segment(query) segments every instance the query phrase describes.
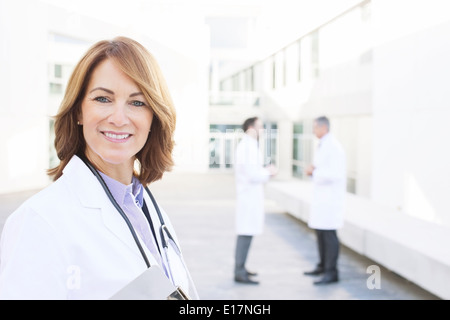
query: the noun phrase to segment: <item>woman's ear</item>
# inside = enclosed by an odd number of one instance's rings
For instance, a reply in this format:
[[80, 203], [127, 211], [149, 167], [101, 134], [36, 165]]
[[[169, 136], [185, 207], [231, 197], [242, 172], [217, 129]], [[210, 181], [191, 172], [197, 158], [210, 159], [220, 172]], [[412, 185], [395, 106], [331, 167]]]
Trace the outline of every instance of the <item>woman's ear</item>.
[[82, 120], [82, 116], [81, 111], [77, 116], [77, 125], [83, 125]]

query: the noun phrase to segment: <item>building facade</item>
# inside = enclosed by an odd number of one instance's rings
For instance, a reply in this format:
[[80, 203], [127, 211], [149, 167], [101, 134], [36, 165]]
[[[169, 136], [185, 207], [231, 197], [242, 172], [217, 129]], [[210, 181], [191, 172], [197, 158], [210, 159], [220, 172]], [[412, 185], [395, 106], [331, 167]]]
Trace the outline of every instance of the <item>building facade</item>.
[[[445, 123], [450, 113], [448, 106], [448, 91], [445, 86], [450, 63], [447, 57], [450, 52], [450, 42], [447, 35], [450, 31], [450, 4], [444, 0], [422, 1], [395, 0], [360, 1], [345, 8], [341, 13], [301, 34], [265, 57], [222, 75], [218, 82], [223, 95], [256, 95], [258, 103], [247, 104], [245, 108], [235, 105], [227, 111], [229, 116], [234, 115], [237, 123], [249, 113], [261, 116], [270, 128], [277, 128], [277, 134], [271, 156], [280, 168], [280, 179], [309, 179], [303, 175], [304, 166], [311, 162], [317, 141], [312, 135], [312, 122], [315, 117], [325, 115], [331, 119], [331, 130], [344, 146], [348, 161], [348, 192], [395, 209], [405, 214], [450, 227], [450, 202], [446, 201], [450, 186], [449, 153], [442, 142], [449, 134], [449, 127]], [[223, 107], [212, 106], [212, 112], [224, 114]], [[211, 124], [216, 124], [215, 116], [210, 116]]]
[[[0, 132], [3, 138], [0, 143], [0, 194], [41, 188], [51, 183], [45, 171], [58, 163], [53, 144], [53, 118], [62, 100], [68, 79], [75, 65], [90, 46], [97, 41], [122, 36], [127, 36], [138, 40], [153, 54], [160, 65], [169, 87], [177, 112], [176, 146], [174, 152], [176, 166], [174, 170], [205, 171], [208, 165], [208, 144], [206, 138], [209, 131], [207, 118], [208, 112], [208, 67], [209, 35], [202, 16], [187, 4], [176, 6], [162, 7], [160, 3], [133, 0], [124, 8], [117, 9], [117, 5], [100, 1], [81, 1], [76, 4], [69, 1], [37, 0], [0, 0], [0, 95], [2, 99], [0, 106]], [[183, 24], [182, 31], [173, 32], [173, 24]]]

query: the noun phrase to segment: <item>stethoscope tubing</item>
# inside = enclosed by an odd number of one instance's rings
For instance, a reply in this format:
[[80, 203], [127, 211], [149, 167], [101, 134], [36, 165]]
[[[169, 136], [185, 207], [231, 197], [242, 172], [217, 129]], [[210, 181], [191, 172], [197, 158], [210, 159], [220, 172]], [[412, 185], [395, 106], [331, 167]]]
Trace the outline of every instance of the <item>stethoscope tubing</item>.
[[[141, 254], [148, 269], [151, 267], [149, 260], [135, 231], [129, 219], [120, 206], [114, 198], [111, 192], [102, 177], [89, 161], [85, 157], [80, 157], [86, 165], [98, 180], [103, 188], [109, 199], [126, 223]], [[173, 237], [167, 227], [165, 223], [158, 205], [155, 199], [147, 186], [145, 189], [151, 200], [157, 212], [160, 221], [160, 225], [159, 232], [160, 232], [161, 244], [165, 252], [166, 260], [168, 264], [170, 270], [170, 263], [168, 259], [168, 255], [167, 251], [169, 245], [166, 239], [165, 234], [167, 235], [168, 239], [172, 240], [173, 243], [176, 249], [177, 254], [181, 257], [181, 252]]]

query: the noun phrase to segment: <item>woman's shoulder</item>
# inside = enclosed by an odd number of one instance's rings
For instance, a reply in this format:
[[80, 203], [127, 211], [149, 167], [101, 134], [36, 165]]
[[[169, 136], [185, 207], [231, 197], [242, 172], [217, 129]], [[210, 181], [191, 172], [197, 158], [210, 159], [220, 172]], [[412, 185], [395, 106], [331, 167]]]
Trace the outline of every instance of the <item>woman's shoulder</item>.
[[65, 185], [63, 177], [60, 177], [57, 181], [53, 182], [30, 197], [21, 204], [8, 218], [8, 220], [18, 219], [21, 216], [37, 215], [44, 216], [49, 215], [55, 210], [50, 210], [62, 202], [66, 200], [67, 196], [70, 194], [67, 189]]

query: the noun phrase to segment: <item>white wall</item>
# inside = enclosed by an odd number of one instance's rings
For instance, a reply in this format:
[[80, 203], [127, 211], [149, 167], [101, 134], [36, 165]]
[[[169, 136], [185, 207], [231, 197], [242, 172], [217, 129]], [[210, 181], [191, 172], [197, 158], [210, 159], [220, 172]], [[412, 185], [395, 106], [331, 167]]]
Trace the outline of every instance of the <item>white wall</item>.
[[[325, 115], [331, 118], [332, 131], [341, 142], [347, 154], [348, 176], [356, 180], [356, 193], [361, 196], [371, 197], [372, 110], [372, 68], [371, 33], [369, 25], [370, 15], [367, 17], [368, 6], [354, 8], [354, 9], [318, 30], [319, 75], [316, 79], [312, 63], [312, 35], [310, 34], [301, 39], [300, 52], [298, 42], [293, 42], [275, 54], [277, 75], [276, 80], [276, 90], [272, 89], [272, 65], [273, 57], [266, 59], [257, 65], [265, 80], [260, 82], [263, 95], [262, 106], [267, 117], [273, 121], [290, 121], [294, 122], [309, 121], [318, 116]], [[283, 49], [286, 53], [286, 85], [283, 84]], [[301, 70], [301, 82], [298, 81], [299, 55]]]
[[1, 156], [0, 161], [0, 193], [34, 188], [44, 185], [47, 181], [45, 171], [41, 170], [48, 162], [48, 121], [46, 112], [48, 87], [47, 76], [46, 51], [45, 45], [47, 40], [45, 29], [40, 20], [45, 18], [45, 10], [38, 2], [22, 0], [16, 1], [8, 1], [2, 0], [0, 4], [0, 95], [2, 99], [0, 103], [0, 132], [2, 136], [0, 143]]
[[[0, 95], [3, 99], [0, 103], [0, 133], [2, 137], [0, 144], [0, 194], [30, 189], [42, 188], [50, 182], [46, 174], [49, 164], [49, 149], [53, 141], [49, 141], [49, 117], [54, 115], [58, 104], [57, 97], [49, 95], [48, 64], [53, 63], [76, 64], [84, 52], [90, 45], [99, 40], [112, 38], [119, 35], [132, 37], [141, 42], [156, 57], [167, 80], [177, 111], [177, 127], [175, 135], [176, 145], [174, 152], [175, 170], [208, 170], [208, 114], [207, 87], [209, 42], [203, 20], [188, 14], [190, 20], [172, 17], [171, 12], [158, 11], [153, 7], [152, 16], [160, 16], [158, 20], [145, 20], [146, 24], [132, 23], [143, 19], [130, 20], [126, 18], [118, 19], [107, 14], [99, 15], [92, 12], [88, 15], [80, 13], [81, 5], [73, 5], [66, 8], [59, 6], [62, 2], [25, 0], [12, 1], [0, 0]], [[74, 41], [68, 44], [52, 42], [52, 34], [61, 35]], [[181, 32], [173, 32], [173, 26], [175, 22], [184, 24]], [[107, 10], [118, 9], [122, 6], [112, 5]], [[89, 10], [89, 2], [83, 2]], [[96, 17], [109, 19], [100, 20]], [[159, 37], [153, 35], [161, 33]]]
[[396, 1], [396, 7], [384, 1], [374, 1], [375, 30], [377, 35], [377, 45], [374, 50], [373, 123], [373, 151], [372, 188], [373, 200], [421, 218], [450, 226], [450, 203], [447, 198], [450, 187], [450, 154], [446, 141], [450, 134], [450, 127], [447, 122], [450, 117], [448, 79], [450, 72], [450, 40], [450, 13], [448, 1]]
[[[447, 122], [450, 111], [448, 107], [450, 95], [447, 87], [450, 70], [450, 40], [450, 2], [443, 0], [393, 0], [373, 0], [369, 4], [354, 9], [332, 21], [319, 29], [319, 58], [320, 74], [317, 79], [312, 78], [311, 51], [311, 36], [304, 37], [301, 42], [302, 82], [295, 82], [295, 71], [298, 67], [296, 43], [292, 43], [256, 65], [258, 74], [263, 76], [258, 89], [262, 92], [263, 112], [274, 121], [303, 121], [324, 114], [331, 118], [334, 131], [348, 153], [350, 177], [356, 177], [356, 194], [371, 198], [379, 203], [414, 216], [450, 226], [450, 206], [446, 200], [450, 184], [450, 152], [445, 149], [445, 138], [449, 133]], [[286, 53], [288, 74], [286, 87], [282, 83], [283, 49]], [[276, 89], [272, 90], [272, 63], [275, 59], [277, 63]]]

